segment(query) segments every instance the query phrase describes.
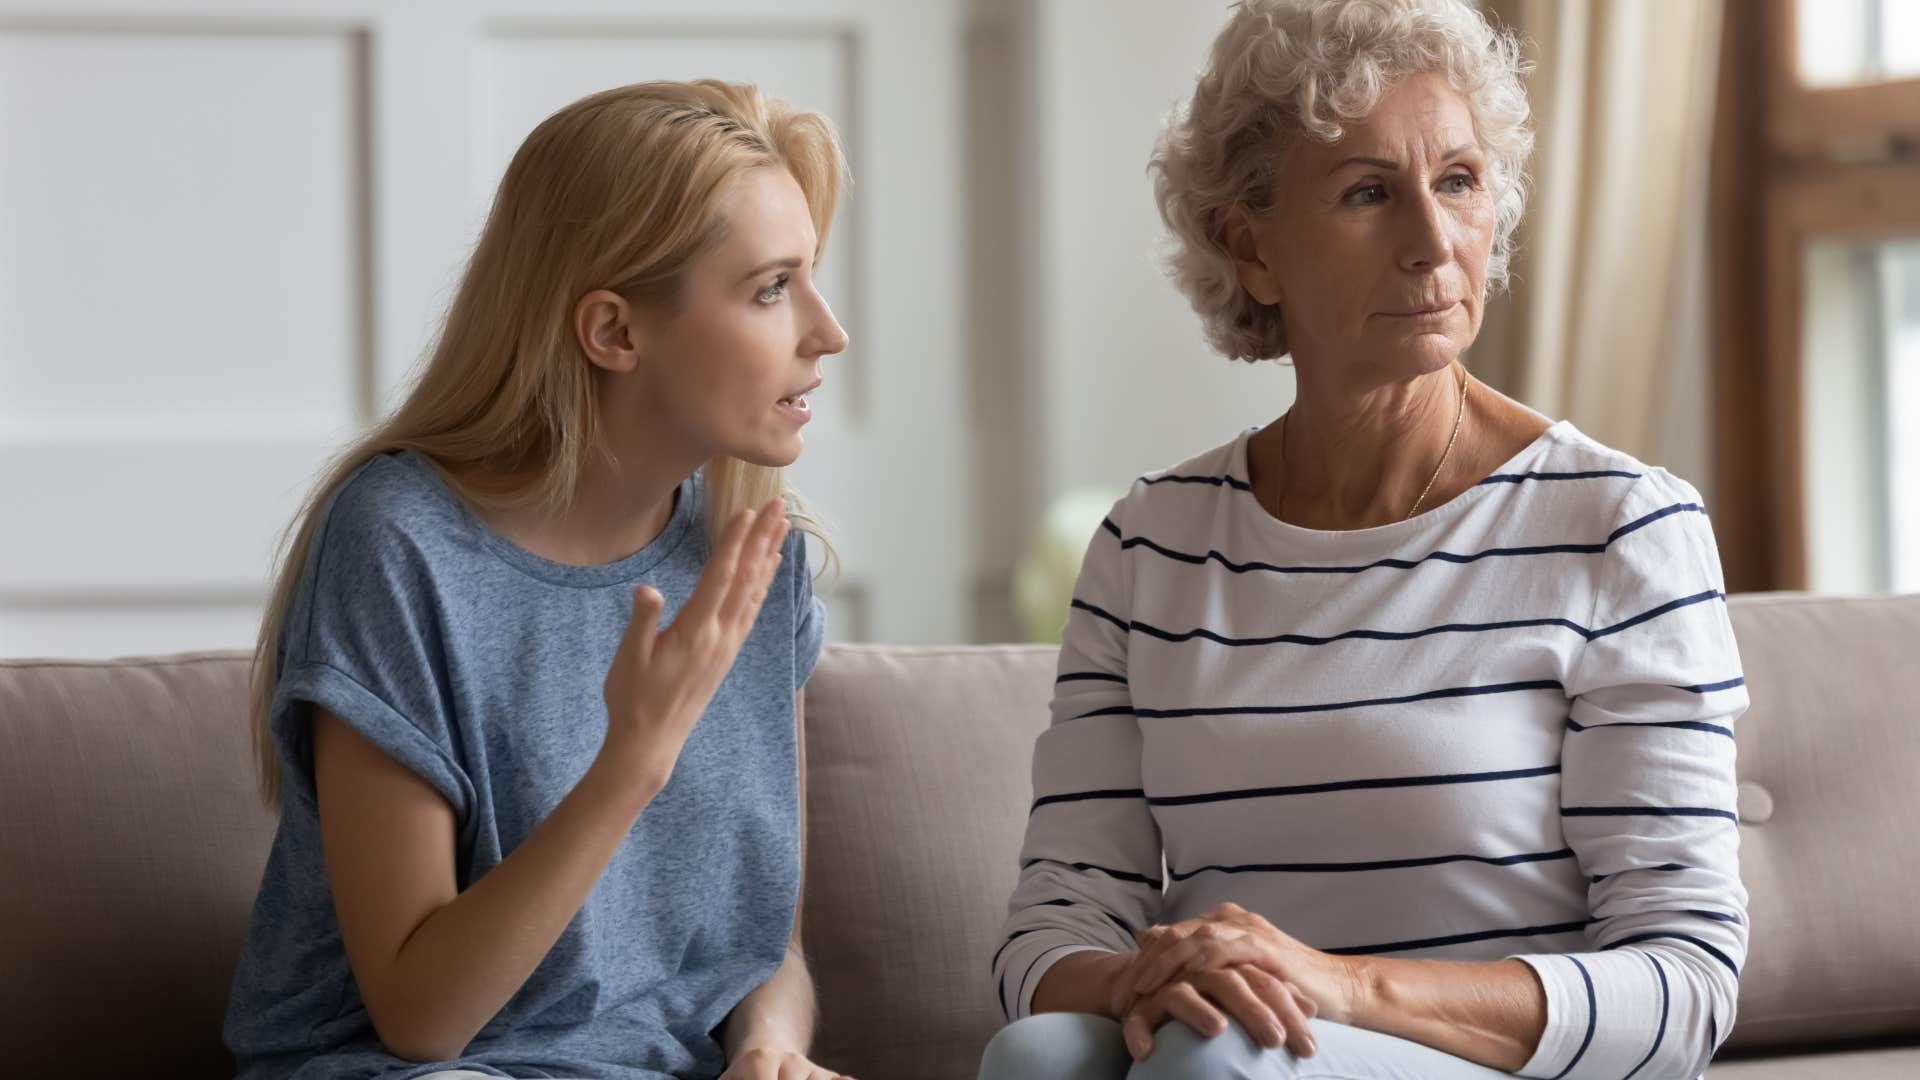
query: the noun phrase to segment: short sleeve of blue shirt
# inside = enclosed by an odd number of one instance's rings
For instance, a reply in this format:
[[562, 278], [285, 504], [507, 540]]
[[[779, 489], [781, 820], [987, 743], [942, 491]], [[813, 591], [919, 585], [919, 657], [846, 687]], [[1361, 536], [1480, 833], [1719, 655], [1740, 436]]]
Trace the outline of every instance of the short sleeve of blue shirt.
[[314, 536], [307, 575], [288, 615], [273, 709], [274, 729], [287, 779], [312, 797], [311, 706], [322, 707], [437, 788], [463, 822], [471, 812], [474, 791], [458, 755], [458, 723], [447, 688], [444, 637], [433, 606], [434, 558], [411, 534], [444, 528], [451, 508], [408, 498], [379, 473], [363, 473], [344, 488]]
[[325, 708], [445, 796], [456, 818], [456, 886], [463, 890], [504, 860], [579, 782], [605, 737], [604, 679], [642, 584], [665, 596], [664, 626], [691, 595], [709, 554], [700, 475], [681, 484], [667, 527], [639, 552], [612, 564], [584, 568], [548, 561], [510, 543], [476, 517], [423, 458], [401, 452], [374, 459], [343, 485], [321, 515], [283, 629], [272, 725], [285, 775], [280, 821], [234, 982], [225, 1031], [243, 1080], [405, 1078], [452, 1067], [511, 1077], [590, 1077], [625, 1080], [718, 1076], [726, 1062], [712, 1033], [736, 1004], [779, 966], [792, 932], [800, 875], [798, 744], [794, 700], [821, 654], [826, 616], [811, 587], [803, 537], [790, 533], [780, 569], [740, 654], [682, 748], [670, 781], [641, 815], [583, 906], [527, 982], [454, 1061], [413, 1064], [387, 1055], [372, 1027], [345, 956], [322, 856], [310, 750], [314, 708]]

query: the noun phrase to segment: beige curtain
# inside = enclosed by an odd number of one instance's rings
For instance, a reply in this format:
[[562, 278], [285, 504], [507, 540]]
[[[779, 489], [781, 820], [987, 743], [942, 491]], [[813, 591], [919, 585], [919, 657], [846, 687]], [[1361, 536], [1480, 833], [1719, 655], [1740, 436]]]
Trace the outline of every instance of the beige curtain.
[[1522, 34], [1537, 65], [1528, 85], [1537, 124], [1533, 197], [1519, 233], [1510, 294], [1489, 305], [1486, 327], [1470, 361], [1483, 378], [1551, 417], [1570, 419], [1587, 434], [1706, 486], [1709, 473], [1707, 190], [1721, 0], [1485, 0], [1485, 11]]

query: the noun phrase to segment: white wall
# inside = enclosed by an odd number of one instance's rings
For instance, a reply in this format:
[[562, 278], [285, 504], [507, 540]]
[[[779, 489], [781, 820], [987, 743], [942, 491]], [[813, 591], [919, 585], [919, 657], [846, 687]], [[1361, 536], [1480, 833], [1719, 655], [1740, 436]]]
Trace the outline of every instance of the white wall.
[[1097, 0], [1041, 0], [1037, 40], [1040, 70], [1037, 122], [1040, 161], [1040, 342], [1046, 359], [1043, 395], [1047, 405], [1046, 478], [1051, 489], [1093, 484], [1124, 484], [1143, 471], [1169, 465], [1228, 439], [1240, 428], [1275, 418], [1291, 401], [1291, 372], [1278, 364], [1252, 366], [1227, 362], [1204, 346], [1196, 316], [1158, 267], [1163, 232], [1145, 167], [1154, 141], [1171, 109], [1187, 97], [1226, 12], [1218, 0], [1137, 0], [1123, 5]]
[[796, 482], [836, 524], [845, 572], [829, 596], [834, 636], [939, 642], [966, 636], [971, 540], [967, 498], [900, 498], [900, 491], [966, 492], [959, 138], [961, 0], [109, 0], [0, 0], [0, 655], [107, 655], [249, 645], [275, 541], [324, 460], [391, 405], [431, 340], [506, 158], [535, 121], [587, 91], [653, 78], [744, 78], [837, 121], [856, 166], [856, 185], [843, 203], [823, 282], [855, 341], [830, 361]]
[[973, 274], [992, 347], [975, 355], [975, 429], [991, 436], [976, 448], [983, 541], [977, 553], [977, 633], [988, 638], [1013, 632], [1004, 604], [1006, 573], [1044, 503], [1065, 491], [1089, 486], [1121, 491], [1142, 472], [1171, 465], [1279, 415], [1292, 400], [1291, 370], [1279, 364], [1232, 364], [1206, 348], [1195, 315], [1158, 266], [1164, 235], [1145, 165], [1170, 110], [1189, 95], [1227, 8], [1215, 0], [1034, 0], [1028, 3], [976, 4], [976, 39], [989, 42], [972, 64], [975, 108], [1003, 118], [999, 127], [1010, 160], [997, 160], [991, 140], [973, 164], [1012, 196], [1001, 211], [973, 223], [977, 247], [1009, 252], [1007, 275]]
[[797, 478], [836, 523], [849, 572], [834, 600], [836, 636], [900, 641], [997, 640], [1017, 633], [1008, 598], [1010, 570], [1049, 501], [1077, 487], [1113, 490], [1278, 416], [1292, 400], [1290, 368], [1229, 363], [1204, 346], [1195, 317], [1158, 266], [1164, 238], [1145, 165], [1168, 113], [1188, 95], [1227, 6], [1212, 0], [0, 0], [0, 654], [149, 651], [244, 644], [259, 602], [270, 544], [324, 453], [373, 419], [429, 339], [506, 153], [543, 112], [593, 87], [648, 77], [747, 76], [833, 114], [848, 135], [856, 177], [827, 270], [856, 346], [835, 361]]

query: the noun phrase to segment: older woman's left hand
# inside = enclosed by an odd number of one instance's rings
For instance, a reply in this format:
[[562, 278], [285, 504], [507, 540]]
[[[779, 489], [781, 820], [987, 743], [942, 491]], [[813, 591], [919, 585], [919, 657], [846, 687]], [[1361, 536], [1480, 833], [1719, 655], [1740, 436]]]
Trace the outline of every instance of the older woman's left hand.
[[1320, 1017], [1336, 1023], [1351, 1023], [1361, 995], [1362, 980], [1352, 960], [1308, 947], [1258, 914], [1227, 901], [1196, 918], [1170, 925], [1151, 927], [1137, 935], [1141, 951], [1132, 968], [1135, 978], [1123, 988], [1136, 997], [1154, 994], [1180, 975], [1248, 965], [1262, 969], [1316, 1005]]

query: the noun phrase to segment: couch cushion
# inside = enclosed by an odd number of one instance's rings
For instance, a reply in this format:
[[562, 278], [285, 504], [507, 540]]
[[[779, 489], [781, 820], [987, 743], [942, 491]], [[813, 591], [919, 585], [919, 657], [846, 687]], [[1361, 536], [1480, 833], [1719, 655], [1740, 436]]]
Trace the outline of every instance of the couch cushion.
[[[836, 646], [809, 685], [810, 836], [807, 936], [822, 994], [822, 1055], [836, 1066], [864, 1076], [970, 1077], [978, 1051], [1000, 1021], [984, 974], [1012, 880], [1025, 821], [1031, 741], [1045, 723], [1055, 652], [1043, 646], [921, 650]], [[1731, 1048], [1833, 1043], [1881, 1035], [1920, 1034], [1920, 907], [1911, 903], [1920, 875], [1900, 832], [1920, 815], [1920, 788], [1910, 778], [1920, 759], [1920, 729], [1912, 703], [1920, 698], [1920, 598], [1842, 599], [1773, 595], [1735, 597], [1731, 610], [1755, 704], [1739, 724], [1743, 874], [1749, 887], [1754, 934]]]
[[977, 1074], [980, 1052], [1004, 1020], [994, 1002], [988, 967], [1014, 881], [1031, 793], [1030, 764], [1034, 737], [1045, 727], [1057, 652], [1051, 645], [921, 649], [832, 646], [807, 686], [808, 786], [808, 870], [802, 935], [819, 990], [822, 1019], [817, 1055], [823, 1063], [863, 1079], [968, 1080]]
[[235, 961], [274, 827], [256, 792], [245, 718], [246, 658], [230, 653], [114, 662], [0, 661], [0, 949], [8, 976], [0, 982], [0, 1040], [13, 1070], [66, 1075], [232, 1075], [221, 1042], [221, 1022]]
[[1848, 599], [1780, 595], [1735, 597], [1730, 608], [1754, 705], [1738, 723], [1742, 875], [1750, 891], [1751, 942], [1732, 1047], [1755, 1047], [1920, 1032], [1920, 866], [1912, 834], [1920, 806], [1920, 597]]
[[1835, 1051], [1827, 1053], [1795, 1054], [1764, 1058], [1716, 1061], [1707, 1073], [1707, 1080], [1806, 1080], [1811, 1077], [1845, 1077], [1849, 1080], [1909, 1080], [1920, 1075], [1920, 1046]]
[[[244, 715], [246, 658], [236, 653], [111, 662], [0, 661], [0, 951], [11, 977], [0, 981], [0, 1038], [15, 1069], [55, 1068], [74, 1076], [138, 1073], [164, 1061], [182, 1075], [221, 1075], [228, 1067], [218, 1039], [226, 993], [273, 827], [254, 794]], [[1001, 1022], [987, 974], [1024, 830], [1032, 740], [1045, 724], [1055, 658], [1052, 646], [910, 648], [832, 645], [809, 685], [809, 872], [804, 929], [822, 999], [821, 1058], [866, 1080], [972, 1078], [980, 1049]], [[1920, 598], [1864, 600], [1737, 596], [1731, 606], [1755, 705], [1739, 725], [1744, 871], [1755, 929], [1733, 1047], [1803, 1044], [1920, 1031], [1920, 870], [1901, 831], [1920, 816], [1920, 720]]]

